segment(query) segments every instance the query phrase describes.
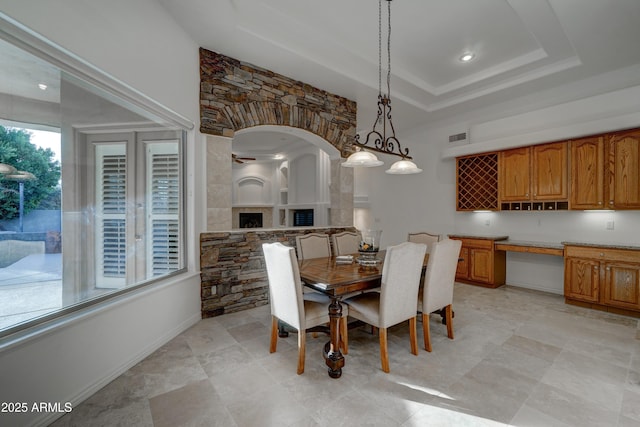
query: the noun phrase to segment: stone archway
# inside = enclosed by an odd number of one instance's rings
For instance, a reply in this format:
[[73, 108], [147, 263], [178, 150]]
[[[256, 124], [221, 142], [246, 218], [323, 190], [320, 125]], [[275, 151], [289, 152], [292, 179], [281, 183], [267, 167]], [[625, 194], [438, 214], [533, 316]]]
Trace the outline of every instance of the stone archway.
[[319, 136], [338, 149], [345, 158], [351, 153], [351, 142], [355, 136], [357, 104], [355, 102], [281, 75], [202, 48], [200, 48], [200, 99], [201, 133], [231, 137], [235, 131], [249, 127], [261, 125], [272, 125], [289, 126], [306, 130]]
[[[207, 212], [207, 226], [209, 230], [231, 228], [231, 202], [226, 200], [225, 181], [225, 170], [229, 170], [228, 183], [230, 189], [231, 182], [230, 169], [221, 163], [225, 157], [230, 157], [230, 141], [236, 131], [252, 127], [266, 125], [286, 126], [301, 129], [315, 134], [336, 148], [342, 157], [348, 156], [353, 150], [351, 143], [355, 136], [357, 106], [355, 102], [281, 75], [205, 49], [200, 47], [200, 106], [201, 132], [213, 136], [208, 138], [207, 157], [208, 182]], [[331, 225], [353, 225], [353, 171], [340, 167], [340, 159], [332, 160]], [[210, 174], [212, 170], [216, 170], [213, 180]], [[224, 220], [227, 210], [229, 220]]]

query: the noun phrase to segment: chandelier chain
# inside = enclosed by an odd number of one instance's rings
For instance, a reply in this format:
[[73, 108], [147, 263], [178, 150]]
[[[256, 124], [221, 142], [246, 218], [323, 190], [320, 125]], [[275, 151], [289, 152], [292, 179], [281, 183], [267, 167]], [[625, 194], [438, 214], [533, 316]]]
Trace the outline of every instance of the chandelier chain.
[[383, 0], [379, 0], [378, 21], [379, 36], [378, 51], [379, 55], [378, 72], [378, 80], [379, 96], [383, 95], [382, 94], [382, 7], [381, 5]]
[[387, 57], [388, 61], [387, 76], [387, 96], [390, 100], [391, 96], [390, 91], [391, 65], [391, 0], [387, 0], [388, 8], [388, 26], [387, 49]]

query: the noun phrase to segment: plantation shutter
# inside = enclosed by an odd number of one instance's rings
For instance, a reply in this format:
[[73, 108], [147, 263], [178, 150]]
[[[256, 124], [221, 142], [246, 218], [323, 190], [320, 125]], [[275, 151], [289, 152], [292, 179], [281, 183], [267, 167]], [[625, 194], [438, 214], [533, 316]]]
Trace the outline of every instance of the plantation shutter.
[[148, 215], [147, 222], [147, 278], [168, 274], [181, 268], [181, 254], [179, 240], [181, 235], [180, 218], [180, 165], [178, 147], [178, 140], [170, 142], [147, 142], [147, 203], [146, 201]]
[[126, 202], [127, 198], [126, 177], [126, 144], [96, 145], [96, 252], [96, 287], [120, 288], [126, 286], [126, 264], [127, 258], [126, 225]]

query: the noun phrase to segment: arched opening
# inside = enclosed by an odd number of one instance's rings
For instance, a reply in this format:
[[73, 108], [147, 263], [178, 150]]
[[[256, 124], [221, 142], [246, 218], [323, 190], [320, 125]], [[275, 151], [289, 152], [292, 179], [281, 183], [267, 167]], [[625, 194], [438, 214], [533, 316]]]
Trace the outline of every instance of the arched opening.
[[232, 193], [232, 218], [233, 228], [238, 228], [241, 224], [240, 218], [247, 216], [249, 212], [261, 213], [263, 227], [288, 227], [302, 224], [297, 220], [303, 212], [306, 218], [314, 218], [304, 223], [305, 225], [322, 226], [335, 225], [331, 217], [332, 207], [332, 200], [340, 200], [340, 195], [331, 193], [340, 191], [341, 185], [332, 185], [332, 176], [346, 173], [337, 166], [336, 174], [332, 172], [332, 164], [339, 165], [341, 156], [339, 151], [327, 141], [308, 131], [286, 126], [263, 125], [243, 129], [236, 132], [232, 141], [232, 166], [231, 171]]

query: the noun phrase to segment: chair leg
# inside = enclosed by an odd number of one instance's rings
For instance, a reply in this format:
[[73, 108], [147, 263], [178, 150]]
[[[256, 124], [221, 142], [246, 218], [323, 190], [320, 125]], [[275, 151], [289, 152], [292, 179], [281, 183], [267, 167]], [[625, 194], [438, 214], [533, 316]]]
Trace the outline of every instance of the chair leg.
[[341, 349], [343, 354], [346, 355], [348, 354], [348, 325], [347, 318], [345, 317], [341, 317], [339, 322], [340, 328], [340, 337]]
[[304, 373], [305, 358], [306, 344], [306, 334], [304, 330], [300, 330], [302, 331], [298, 331], [298, 360], [297, 375]]
[[423, 330], [423, 334], [425, 350], [429, 352], [433, 351], [432, 350], [430, 338], [429, 316], [429, 314], [423, 312], [422, 315]]
[[274, 316], [272, 316], [272, 326], [271, 330], [270, 349], [270, 353], [272, 353], [276, 351], [278, 335], [278, 319]]
[[449, 305], [445, 307], [445, 313], [447, 326], [447, 330], [448, 338], [453, 339], [454, 339], [453, 324], [453, 314], [452, 305]]
[[415, 355], [418, 355], [418, 351], [417, 330], [417, 320], [415, 316], [409, 319], [410, 338], [411, 344], [411, 353]]
[[379, 330], [380, 353], [382, 370], [386, 373], [390, 373], [389, 364], [388, 354], [387, 337], [387, 328], [378, 328]]

